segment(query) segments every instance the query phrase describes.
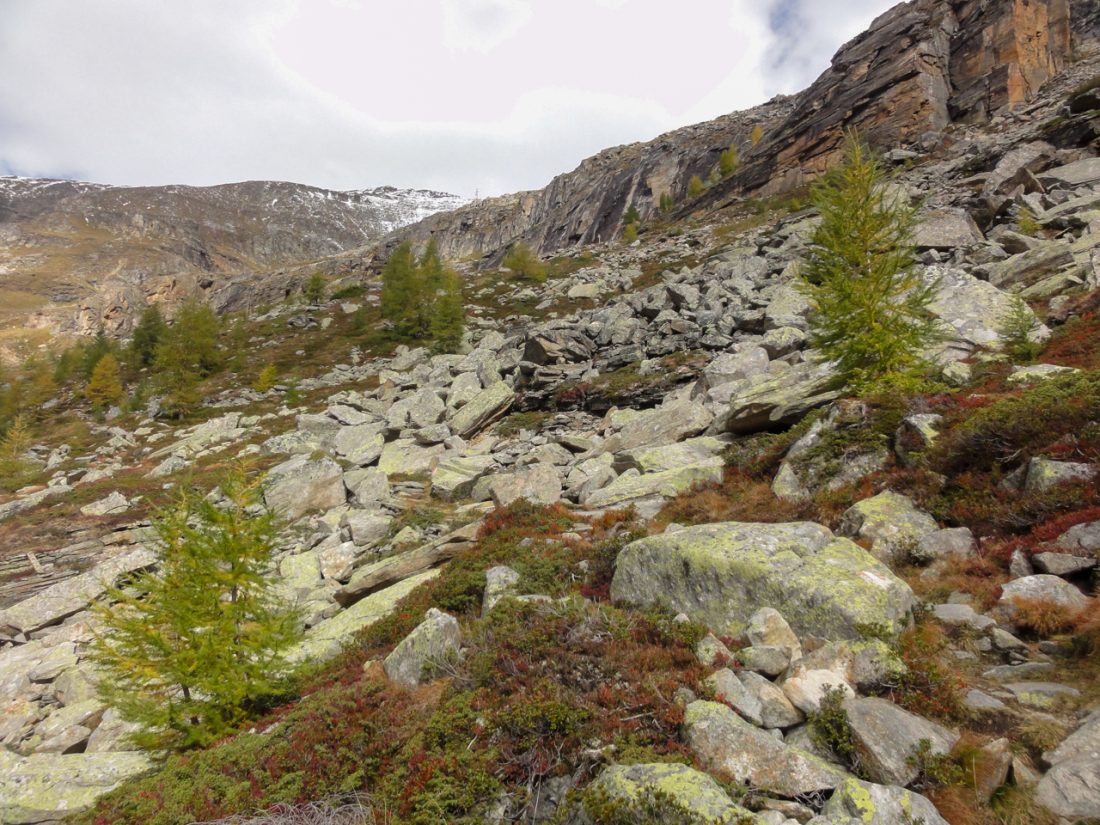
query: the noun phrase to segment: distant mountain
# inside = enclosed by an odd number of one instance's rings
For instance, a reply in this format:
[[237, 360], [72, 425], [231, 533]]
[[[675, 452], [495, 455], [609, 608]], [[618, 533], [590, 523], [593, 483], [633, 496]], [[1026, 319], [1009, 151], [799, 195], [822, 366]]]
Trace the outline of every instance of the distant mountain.
[[136, 313], [150, 300], [177, 301], [215, 288], [229, 276], [297, 266], [362, 245], [438, 212], [464, 205], [465, 199], [445, 193], [389, 187], [354, 191], [334, 191], [294, 183], [255, 181], [206, 187], [177, 186], [121, 187], [73, 181], [0, 177], [0, 322], [17, 318], [54, 332], [87, 333], [103, 325], [111, 333], [126, 334]]

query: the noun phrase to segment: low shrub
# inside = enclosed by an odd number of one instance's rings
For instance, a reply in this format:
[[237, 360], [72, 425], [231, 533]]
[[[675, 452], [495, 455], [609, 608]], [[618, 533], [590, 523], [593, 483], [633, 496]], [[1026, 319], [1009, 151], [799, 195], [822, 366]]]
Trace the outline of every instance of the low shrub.
[[1047, 600], [1023, 598], [1014, 598], [1012, 604], [1014, 609], [1013, 622], [1020, 631], [1042, 638], [1068, 632], [1076, 626], [1076, 613], [1063, 605]]

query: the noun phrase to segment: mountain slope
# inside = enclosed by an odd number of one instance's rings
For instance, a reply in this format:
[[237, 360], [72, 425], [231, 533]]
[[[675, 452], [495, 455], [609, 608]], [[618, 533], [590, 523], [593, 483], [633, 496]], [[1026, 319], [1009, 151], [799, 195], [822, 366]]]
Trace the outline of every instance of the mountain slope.
[[35, 313], [29, 324], [59, 332], [88, 334], [103, 324], [110, 333], [125, 334], [138, 310], [149, 300], [175, 301], [213, 289], [229, 273], [256, 272], [302, 263], [356, 247], [441, 210], [461, 205], [464, 199], [443, 193], [389, 188], [340, 192], [292, 183], [255, 181], [207, 187], [172, 186], [120, 187], [79, 182], [0, 177], [0, 288], [9, 299], [3, 305]]

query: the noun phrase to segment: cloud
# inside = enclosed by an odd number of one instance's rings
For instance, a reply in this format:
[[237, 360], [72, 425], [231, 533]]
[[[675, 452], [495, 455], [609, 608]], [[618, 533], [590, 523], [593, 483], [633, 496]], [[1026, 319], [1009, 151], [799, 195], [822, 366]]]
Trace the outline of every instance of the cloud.
[[528, 0], [443, 0], [444, 44], [451, 49], [470, 49], [480, 52], [488, 52], [509, 39], [532, 19], [533, 11], [531, 4]]
[[392, 184], [485, 195], [538, 187], [602, 148], [638, 140], [763, 101], [777, 91], [800, 89], [825, 67], [834, 49], [889, 3], [853, 0], [841, 10], [805, 0], [687, 0], [685, 13], [669, 17], [666, 0], [403, 0], [398, 4], [337, 0], [80, 0], [4, 0], [0, 33], [0, 169], [33, 175], [76, 177], [119, 184], [212, 183], [249, 179], [282, 179], [346, 189]]

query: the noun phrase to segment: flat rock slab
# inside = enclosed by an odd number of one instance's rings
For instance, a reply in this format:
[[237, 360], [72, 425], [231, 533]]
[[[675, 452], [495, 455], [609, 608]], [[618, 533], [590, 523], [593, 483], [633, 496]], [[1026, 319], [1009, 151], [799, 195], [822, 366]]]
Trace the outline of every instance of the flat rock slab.
[[0, 749], [0, 822], [4, 825], [29, 825], [46, 822], [53, 822], [91, 807], [96, 799], [129, 778], [145, 773], [153, 767], [153, 763], [144, 755], [132, 752], [110, 752], [71, 754], [38, 754], [22, 757]]
[[610, 593], [615, 602], [646, 606], [664, 604], [701, 622], [720, 635], [740, 636], [759, 607], [768, 606], [780, 611], [795, 632], [826, 638], [859, 638], [861, 626], [880, 624], [899, 632], [909, 619], [913, 598], [912, 590], [886, 567], [853, 542], [835, 536], [825, 527], [812, 523], [763, 524], [731, 522], [694, 527], [633, 542], [619, 554]]
[[6, 627], [14, 631], [28, 633], [58, 622], [84, 609], [105, 592], [122, 576], [152, 566], [157, 558], [154, 552], [145, 548], [139, 548], [125, 554], [101, 563], [91, 570], [53, 585], [45, 590], [5, 610], [0, 612], [0, 628]]

